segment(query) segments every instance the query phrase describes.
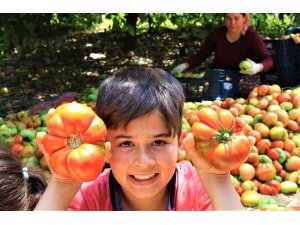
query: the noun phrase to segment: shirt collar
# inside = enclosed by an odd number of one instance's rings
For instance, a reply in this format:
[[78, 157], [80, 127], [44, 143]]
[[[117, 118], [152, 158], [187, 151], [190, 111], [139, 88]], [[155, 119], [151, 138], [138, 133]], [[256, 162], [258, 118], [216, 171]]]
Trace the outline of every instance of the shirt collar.
[[[120, 188], [120, 184], [117, 182], [112, 173], [111, 171], [109, 177], [110, 196], [113, 208], [113, 211], [122, 211], [121, 206], [121, 200], [119, 192]], [[175, 198], [175, 186], [176, 176], [176, 172], [174, 172], [174, 174], [172, 178], [169, 183], [169, 195], [168, 206], [167, 211], [172, 211], [175, 205], [174, 206]]]

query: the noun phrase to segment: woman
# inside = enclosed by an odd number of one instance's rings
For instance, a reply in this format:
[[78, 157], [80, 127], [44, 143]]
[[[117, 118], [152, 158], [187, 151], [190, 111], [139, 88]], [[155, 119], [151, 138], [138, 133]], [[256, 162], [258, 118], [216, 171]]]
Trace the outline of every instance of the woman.
[[[209, 68], [216, 69], [223, 69], [227, 70], [238, 71], [242, 74], [241, 76], [239, 88], [242, 96], [247, 97], [248, 93], [256, 86], [260, 85], [260, 78], [258, 73], [262, 72], [266, 72], [273, 67], [273, 60], [266, 47], [263, 41], [254, 29], [248, 28], [249, 22], [249, 14], [243, 13], [226, 13], [224, 17], [225, 25], [216, 29], [209, 35], [198, 53], [197, 53], [184, 63], [180, 64], [173, 69], [172, 72], [174, 74], [182, 72], [188, 68], [193, 68], [203, 63], [214, 51], [214, 58]], [[251, 64], [251, 68], [246, 70], [239, 71], [239, 63], [247, 59]]]

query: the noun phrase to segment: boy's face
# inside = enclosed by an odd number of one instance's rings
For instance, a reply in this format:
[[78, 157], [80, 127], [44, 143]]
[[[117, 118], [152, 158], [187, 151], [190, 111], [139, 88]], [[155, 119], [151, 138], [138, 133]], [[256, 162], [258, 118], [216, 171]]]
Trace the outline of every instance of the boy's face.
[[137, 118], [131, 121], [126, 128], [120, 128], [113, 130], [108, 128], [108, 134], [107, 139], [111, 144], [111, 151], [107, 151], [107, 161], [109, 162], [115, 177], [121, 186], [123, 191], [127, 198], [136, 199], [152, 198], [156, 196], [164, 195], [167, 189], [167, 185], [174, 173], [177, 159], [178, 145], [178, 138], [170, 135], [166, 127], [164, 119], [158, 111], [154, 111], [150, 113]]

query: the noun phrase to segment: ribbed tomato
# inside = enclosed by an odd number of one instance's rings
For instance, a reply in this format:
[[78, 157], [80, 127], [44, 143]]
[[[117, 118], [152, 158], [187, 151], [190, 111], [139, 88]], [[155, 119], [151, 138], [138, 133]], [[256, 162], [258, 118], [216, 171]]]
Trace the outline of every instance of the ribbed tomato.
[[216, 110], [216, 111], [209, 108], [201, 108], [198, 113], [199, 122], [195, 122], [192, 127], [191, 130], [194, 136], [196, 143], [196, 148], [199, 153], [203, 156], [210, 162], [212, 166], [220, 170], [227, 171], [238, 167], [245, 162], [250, 153], [251, 149], [251, 144], [248, 138], [244, 134], [243, 132], [235, 132], [236, 122], [236, 118], [232, 115], [230, 111], [222, 108]]
[[44, 137], [43, 142], [44, 148], [49, 154], [49, 163], [52, 170], [61, 177], [75, 179], [81, 181], [90, 181], [96, 179], [101, 172], [105, 163], [104, 159], [105, 153], [104, 143], [107, 133], [107, 129], [101, 118], [99, 118], [91, 108], [83, 104], [74, 102], [72, 103], [65, 103], [56, 108], [52, 115], [47, 120], [48, 134]]

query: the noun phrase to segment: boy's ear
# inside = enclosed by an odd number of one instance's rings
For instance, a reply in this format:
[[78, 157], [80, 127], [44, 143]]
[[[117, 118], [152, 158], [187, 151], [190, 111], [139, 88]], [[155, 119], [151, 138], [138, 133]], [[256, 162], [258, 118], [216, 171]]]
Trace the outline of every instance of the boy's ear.
[[105, 142], [105, 147], [106, 151], [105, 156], [105, 161], [108, 163], [110, 163], [111, 155], [112, 157], [111, 147], [111, 143], [109, 142]]

